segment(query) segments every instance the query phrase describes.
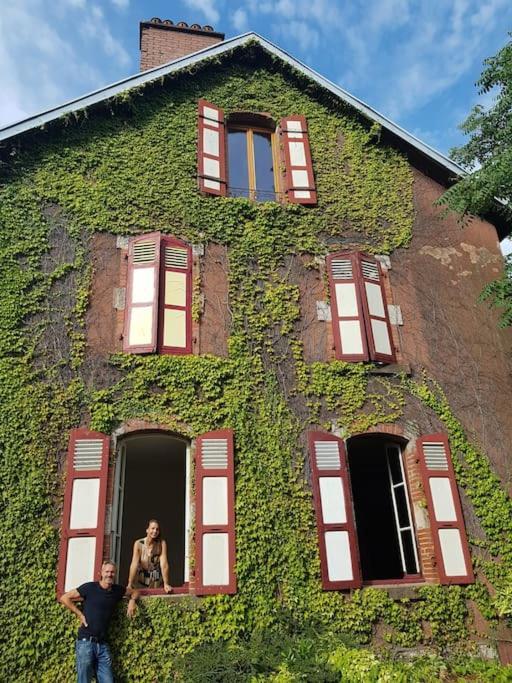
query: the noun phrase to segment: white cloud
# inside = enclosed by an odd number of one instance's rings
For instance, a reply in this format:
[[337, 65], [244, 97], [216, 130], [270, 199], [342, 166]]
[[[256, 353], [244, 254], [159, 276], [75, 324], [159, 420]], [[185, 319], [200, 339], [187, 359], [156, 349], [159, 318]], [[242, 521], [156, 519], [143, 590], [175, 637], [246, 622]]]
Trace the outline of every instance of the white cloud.
[[[126, 67], [132, 60], [120, 42], [111, 33], [101, 7], [77, 0], [56, 0], [50, 4], [43, 0], [3, 0], [0, 16], [0, 90], [2, 94], [0, 110], [0, 127], [52, 107], [119, 78], [126, 73]], [[101, 61], [101, 54], [107, 55], [110, 59]]]
[[111, 0], [112, 4], [119, 9], [127, 9], [129, 5], [129, 0]]
[[246, 10], [242, 8], [238, 8], [233, 14], [231, 18], [231, 22], [236, 30], [241, 33], [248, 30], [248, 18]]
[[114, 58], [119, 64], [124, 66], [130, 64], [130, 57], [120, 42], [114, 38], [106, 22], [103, 11], [99, 6], [93, 5], [83, 21], [80, 24], [80, 31], [84, 37], [96, 40], [107, 55]]
[[450, 3], [433, 3], [429, 0], [418, 0], [413, 4], [406, 0], [368, 0], [363, 11], [355, 13], [353, 6], [345, 5], [341, 27], [345, 66], [338, 81], [345, 88], [357, 88], [363, 82], [369, 91], [373, 83], [371, 103], [392, 119], [399, 119], [429, 103], [433, 98], [450, 89], [478, 62], [490, 34], [495, 28], [509, 6], [509, 0], [454, 0]]
[[308, 51], [317, 47], [319, 43], [320, 39], [319, 31], [304, 21], [293, 20], [282, 24], [273, 25], [276, 32], [289, 38], [292, 38], [294, 42], [298, 45], [299, 49], [303, 51]]
[[218, 22], [220, 18], [219, 12], [216, 8], [216, 4], [215, 0], [183, 0], [183, 3], [188, 7], [192, 9], [197, 10], [203, 14], [209, 22], [214, 23]]

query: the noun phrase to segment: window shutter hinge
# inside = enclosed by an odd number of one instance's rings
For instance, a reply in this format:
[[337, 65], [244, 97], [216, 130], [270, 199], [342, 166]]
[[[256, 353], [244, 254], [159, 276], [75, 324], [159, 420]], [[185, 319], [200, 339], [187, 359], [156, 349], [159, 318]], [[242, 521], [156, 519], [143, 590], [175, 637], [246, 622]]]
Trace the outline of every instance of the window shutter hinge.
[[375, 259], [379, 262], [384, 270], [390, 270], [391, 268], [391, 264], [390, 257], [387, 255], [375, 255]]
[[128, 249], [129, 237], [120, 235], [119, 234], [116, 238], [116, 248], [126, 250]]
[[320, 321], [330, 322], [332, 319], [331, 313], [331, 309], [329, 303], [325, 301], [316, 301], [316, 305], [317, 319]]
[[388, 312], [391, 325], [396, 325], [403, 326], [403, 319], [400, 305], [388, 304]]
[[114, 288], [113, 297], [113, 303], [114, 309], [119, 310], [124, 310], [126, 303], [126, 288], [122, 287], [120, 288]]

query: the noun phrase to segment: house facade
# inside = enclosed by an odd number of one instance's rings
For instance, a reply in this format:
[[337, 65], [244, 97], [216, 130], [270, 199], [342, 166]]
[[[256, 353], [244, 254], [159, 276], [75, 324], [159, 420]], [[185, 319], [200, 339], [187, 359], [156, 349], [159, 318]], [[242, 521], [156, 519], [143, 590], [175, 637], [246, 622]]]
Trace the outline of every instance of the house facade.
[[477, 300], [484, 285], [503, 271], [498, 239], [509, 230], [496, 216], [476, 217], [464, 229], [436, 203], [461, 169], [254, 33], [228, 40], [211, 28], [154, 20], [141, 24], [142, 74], [2, 131], [2, 320], [4, 391], [0, 425], [4, 503], [3, 521], [6, 643], [3, 680], [73, 680], [70, 640], [74, 626], [54, 596], [97, 576], [103, 558], [116, 560], [119, 581], [126, 584], [133, 540], [144, 535], [148, 518], [159, 518], [168, 543], [173, 596], [148, 588], [132, 627], [120, 615], [114, 627], [116, 669], [121, 680], [170, 680], [188, 654], [207, 646], [245, 642], [256, 632], [329, 633], [332, 658], [346, 643], [422, 653], [467, 651], [492, 662], [510, 663], [510, 578], [512, 574], [511, 429], [510, 331], [497, 329], [498, 315]]

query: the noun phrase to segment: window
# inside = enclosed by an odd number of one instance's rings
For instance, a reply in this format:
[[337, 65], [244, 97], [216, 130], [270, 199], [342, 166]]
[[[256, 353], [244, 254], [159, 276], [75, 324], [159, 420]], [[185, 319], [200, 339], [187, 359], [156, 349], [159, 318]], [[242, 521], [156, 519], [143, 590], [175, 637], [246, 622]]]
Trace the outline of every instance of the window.
[[[400, 443], [391, 441], [385, 435], [365, 435], [352, 438], [348, 443], [348, 459], [343, 441], [337, 437], [321, 432], [310, 432], [309, 443], [313, 493], [316, 512], [323, 587], [330, 590], [360, 587], [364, 583], [402, 582], [421, 579], [418, 550]], [[460, 502], [451, 463], [448, 441], [444, 435], [427, 435], [418, 440], [418, 455], [422, 464], [424, 485], [440, 583], [470, 583], [474, 581]]]
[[182, 354], [191, 352], [192, 344], [192, 321], [191, 317], [192, 295], [191, 279], [192, 275], [192, 255], [190, 246], [175, 238], [157, 233], [151, 233], [133, 238], [129, 241], [127, 291], [123, 340], [123, 350], [132, 353], [143, 353]]
[[229, 173], [228, 192], [229, 196], [238, 197], [242, 196], [259, 201], [275, 200], [279, 193], [279, 180], [277, 174], [277, 153], [274, 133], [262, 128], [246, 127], [239, 125], [228, 125], [228, 165]]
[[371, 360], [384, 363], [392, 363], [396, 360], [380, 264], [376, 259], [366, 254], [345, 252], [327, 256], [327, 265], [330, 287], [333, 330], [337, 358], [348, 361], [366, 361]]
[[[194, 579], [194, 594], [236, 593], [235, 555], [233, 434], [231, 430], [209, 432], [198, 437], [195, 444], [195, 539], [190, 540], [190, 518], [191, 444], [179, 437], [163, 432], [139, 432], [120, 441], [115, 459], [114, 486], [108, 487], [109, 439], [107, 435], [76, 428], [70, 436], [57, 581], [58, 594], [99, 577], [102, 560], [105, 536], [110, 537], [111, 553], [118, 563], [120, 581], [126, 581], [134, 539], [142, 537], [148, 518], [160, 518], [170, 552], [171, 581], [177, 592], [189, 591], [189, 549], [195, 546]], [[113, 488], [112, 513], [107, 516], [107, 492]], [[106, 519], [110, 519], [110, 526], [106, 529]], [[144, 593], [163, 592], [153, 589]]]
[[[277, 129], [268, 116], [251, 113], [232, 115], [226, 123], [223, 110], [204, 100], [200, 100], [198, 123], [198, 176], [200, 190], [207, 194], [241, 196], [260, 201], [283, 198], [292, 203], [316, 205], [316, 193], [306, 119], [302, 116], [295, 116], [282, 119]], [[283, 166], [284, 175], [281, 180], [280, 166]]]
[[376, 436], [359, 436], [348, 441], [348, 463], [355, 516], [355, 522], [362, 578], [364, 582], [375, 581], [399, 580], [412, 576], [419, 578], [419, 564], [406, 480], [403, 465], [400, 444], [387, 442], [386, 437]]
[[[163, 537], [167, 541], [171, 585], [179, 588], [189, 584], [190, 487], [190, 443], [184, 440], [163, 432], [130, 435], [119, 443], [116, 456], [111, 521], [111, 556], [118, 566], [118, 580], [123, 585], [127, 584], [134, 540], [145, 535], [146, 522], [154, 517], [160, 521]], [[136, 500], [136, 506], [129, 503]]]

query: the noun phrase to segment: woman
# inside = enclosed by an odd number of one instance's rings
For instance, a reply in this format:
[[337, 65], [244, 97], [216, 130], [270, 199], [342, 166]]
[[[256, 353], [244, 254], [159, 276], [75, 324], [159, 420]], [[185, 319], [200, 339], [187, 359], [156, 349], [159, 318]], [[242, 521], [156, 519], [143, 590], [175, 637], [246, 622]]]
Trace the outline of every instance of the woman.
[[160, 525], [157, 519], [150, 519], [146, 531], [146, 537], [134, 542], [132, 559], [129, 574], [128, 588], [164, 588], [166, 593], [172, 593], [172, 588], [169, 581], [169, 567], [167, 557], [167, 546], [166, 541], [160, 538]]

